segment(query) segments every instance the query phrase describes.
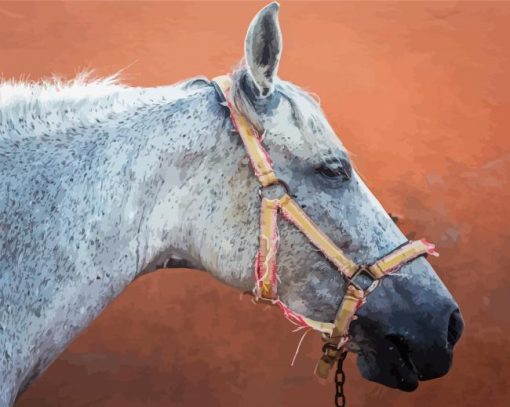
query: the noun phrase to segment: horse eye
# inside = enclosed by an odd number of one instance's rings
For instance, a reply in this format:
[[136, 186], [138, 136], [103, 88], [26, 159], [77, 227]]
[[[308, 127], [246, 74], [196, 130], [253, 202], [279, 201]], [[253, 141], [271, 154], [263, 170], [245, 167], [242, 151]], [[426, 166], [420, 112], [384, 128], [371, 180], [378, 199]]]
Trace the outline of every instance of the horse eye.
[[316, 170], [320, 175], [328, 179], [335, 180], [339, 180], [346, 181], [350, 179], [352, 174], [351, 173], [352, 171], [351, 166], [347, 160], [343, 159], [326, 159]]

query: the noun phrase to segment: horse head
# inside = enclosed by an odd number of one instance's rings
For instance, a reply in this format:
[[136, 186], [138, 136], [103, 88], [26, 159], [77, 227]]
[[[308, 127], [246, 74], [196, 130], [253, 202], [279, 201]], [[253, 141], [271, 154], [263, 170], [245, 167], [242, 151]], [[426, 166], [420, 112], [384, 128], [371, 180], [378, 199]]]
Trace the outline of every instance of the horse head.
[[[357, 264], [370, 264], [408, 241], [365, 184], [353, 165], [350, 155], [328, 122], [317, 101], [307, 92], [277, 76], [283, 43], [278, 20], [279, 4], [272, 3], [261, 10], [250, 24], [245, 41], [244, 60], [232, 75], [231, 95], [233, 104], [261, 136], [278, 178], [286, 183], [295, 201], [334, 243]], [[463, 321], [456, 302], [426, 259], [419, 257], [400, 267], [397, 272], [381, 280], [380, 285], [367, 299], [350, 328], [351, 341], [350, 348], [358, 354], [358, 367], [365, 378], [392, 387], [409, 391], [417, 388], [419, 381], [437, 378], [447, 373], [451, 365], [453, 348], [463, 331]], [[214, 205], [200, 204], [208, 208], [206, 225], [200, 227], [200, 244], [196, 248], [201, 266], [220, 279], [243, 290], [251, 290], [254, 284], [253, 265], [259, 245], [259, 188], [240, 140], [226, 112], [222, 137], [231, 139], [223, 155], [218, 152], [214, 162], [230, 162], [228, 170], [218, 172], [212, 169], [210, 177], [222, 180], [213, 184], [215, 189]], [[315, 320], [333, 321], [346, 289], [346, 281], [300, 230], [284, 220], [279, 220], [279, 246], [277, 258], [279, 299], [293, 312]]]

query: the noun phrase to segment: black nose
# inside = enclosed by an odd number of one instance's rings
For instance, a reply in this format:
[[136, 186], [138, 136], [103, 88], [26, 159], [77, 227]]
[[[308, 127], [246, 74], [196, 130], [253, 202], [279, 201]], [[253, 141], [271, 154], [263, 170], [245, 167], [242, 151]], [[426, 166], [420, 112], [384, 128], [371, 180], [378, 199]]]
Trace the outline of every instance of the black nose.
[[464, 326], [464, 322], [460, 312], [458, 309], [457, 309], [452, 312], [449, 319], [448, 330], [448, 342], [452, 348], [457, 342], [458, 342], [463, 332]]
[[[464, 324], [459, 308], [455, 308], [453, 312], [449, 315], [448, 320], [443, 319], [444, 323], [442, 331], [439, 324], [436, 321], [436, 333], [431, 335], [426, 335], [417, 340], [409, 342], [409, 356], [417, 370], [419, 379], [426, 380], [437, 378], [442, 376], [448, 372], [451, 366], [454, 346], [459, 340], [463, 332]], [[436, 319], [439, 322], [441, 318]], [[446, 321], [448, 324], [446, 328]]]

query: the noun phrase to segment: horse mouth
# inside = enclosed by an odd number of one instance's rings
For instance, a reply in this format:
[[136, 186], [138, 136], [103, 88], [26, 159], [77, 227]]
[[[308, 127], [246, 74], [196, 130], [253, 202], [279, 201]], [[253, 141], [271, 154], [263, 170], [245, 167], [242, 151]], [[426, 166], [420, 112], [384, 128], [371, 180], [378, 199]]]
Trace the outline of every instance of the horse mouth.
[[372, 352], [366, 352], [362, 349], [358, 352], [358, 367], [363, 377], [368, 380], [373, 381], [386, 386], [408, 392], [414, 391], [418, 388], [420, 380], [420, 374], [412, 360], [406, 345], [400, 337], [387, 337], [385, 341], [386, 345], [384, 352]]
[[405, 391], [412, 391], [416, 390], [419, 384], [419, 379], [420, 375], [410, 356], [410, 351], [406, 341], [403, 337], [396, 335], [390, 335], [385, 338], [390, 341], [392, 345], [397, 351], [398, 356], [397, 361], [393, 363], [393, 368], [390, 370], [394, 371], [397, 381], [399, 389]]

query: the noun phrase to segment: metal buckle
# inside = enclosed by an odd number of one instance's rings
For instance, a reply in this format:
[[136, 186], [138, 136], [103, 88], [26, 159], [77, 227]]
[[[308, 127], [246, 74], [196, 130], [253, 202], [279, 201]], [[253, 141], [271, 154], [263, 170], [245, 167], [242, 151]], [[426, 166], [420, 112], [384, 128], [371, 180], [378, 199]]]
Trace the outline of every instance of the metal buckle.
[[[367, 265], [360, 265], [354, 273], [348, 280], [348, 282], [358, 289], [368, 294], [374, 290], [378, 284], [378, 280], [374, 279], [370, 273]], [[361, 282], [360, 278], [361, 276]]]
[[[258, 192], [260, 199], [264, 198], [273, 199], [280, 199], [286, 194], [291, 196], [289, 187], [285, 181], [281, 180], [277, 180], [277, 181], [269, 185], [265, 186], [260, 186]], [[275, 193], [275, 190], [280, 192], [282, 193]]]

